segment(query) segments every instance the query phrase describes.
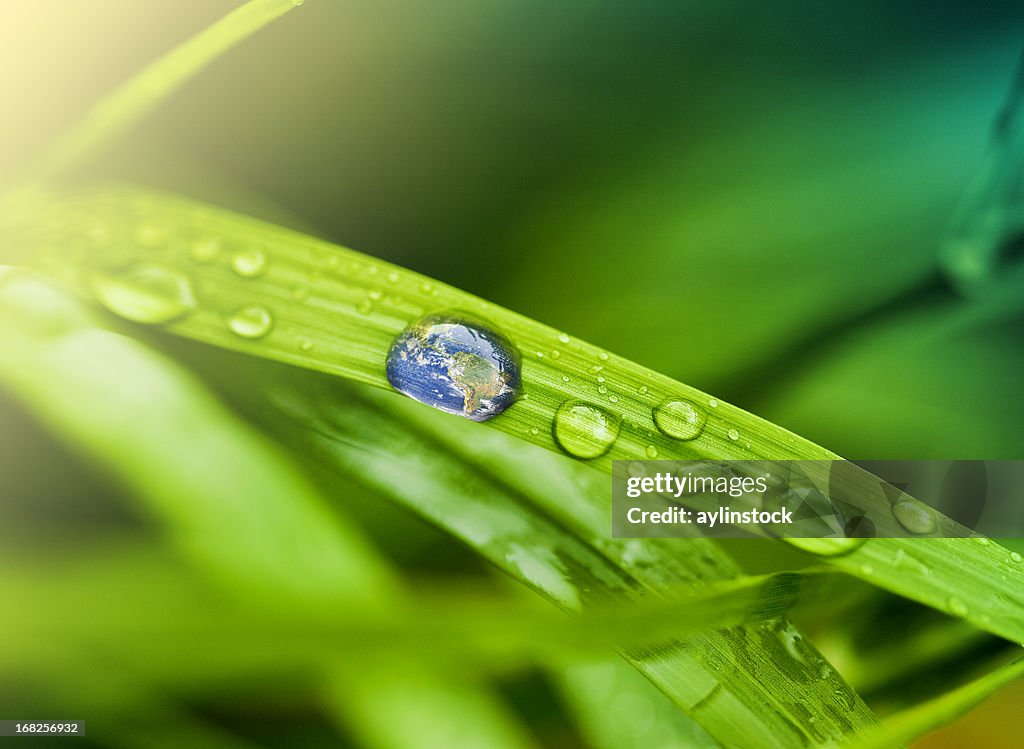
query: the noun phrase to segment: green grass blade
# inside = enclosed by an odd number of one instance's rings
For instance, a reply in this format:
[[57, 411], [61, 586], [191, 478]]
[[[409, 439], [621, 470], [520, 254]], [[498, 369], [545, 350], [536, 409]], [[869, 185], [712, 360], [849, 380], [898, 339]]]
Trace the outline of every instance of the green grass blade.
[[[399, 594], [394, 576], [358, 534], [327, 509], [314, 489], [271, 444], [233, 417], [188, 374], [132, 339], [101, 329], [78, 303], [26, 274], [5, 270], [0, 277], [0, 380], [13, 389], [43, 420], [126, 481], [170, 529], [187, 553], [228, 583], [230, 591], [259, 598], [269, 594], [303, 605], [307, 603], [356, 606], [363, 609], [392, 606]], [[489, 727], [496, 745], [528, 745], [503, 738], [519, 734], [511, 717], [482, 690], [460, 714], [431, 713], [426, 724], [438, 730], [460, 723], [485, 703], [491, 706], [477, 721], [482, 736]], [[434, 676], [434, 691], [443, 690], [444, 678]], [[460, 688], [451, 694], [454, 701], [465, 691]]]
[[39, 181], [47, 180], [76, 167], [120, 138], [162, 102], [218, 57], [274, 20], [301, 4], [304, 0], [250, 0], [149, 65], [94, 106], [80, 123], [52, 148], [29, 178]]
[[[371, 400], [327, 378], [297, 380], [290, 372], [288, 384], [269, 384], [252, 395], [268, 427], [299, 450], [347, 475], [356, 476], [399, 503], [419, 513], [466, 543], [506, 572], [565, 607], [589, 611], [609, 600], [635, 601], [669, 593], [672, 584], [633, 571], [644, 566], [642, 544], [633, 546], [633, 567], [617, 563], [555, 520], [531, 507], [517, 491], [486, 476], [478, 462], [465, 462], [440, 449], [435, 434], [410, 431], [404, 420], [380, 406], [377, 400], [406, 405], [395, 396]], [[874, 721], [869, 711], [793, 627], [778, 619], [763, 627], [742, 627], [702, 635], [655, 649], [631, 649], [624, 655], [722, 744], [748, 745], [770, 735], [779, 746], [821, 743], [831, 736], [846, 735]], [[729, 569], [729, 561], [710, 544], [697, 544], [706, 561], [685, 579], [691, 583], [706, 569]], [[292, 416], [296, 425], [286, 430], [267, 407], [275, 404]], [[522, 471], [535, 471], [546, 453], [534, 451], [520, 463]]]
[[885, 749], [911, 741], [952, 722], [1008, 684], [1024, 676], [1024, 659], [1020, 659], [1002, 667], [973, 682], [897, 715], [885, 722], [880, 728], [869, 731], [854, 741], [839, 745], [847, 749]]
[[[566, 399], [584, 399], [621, 414], [627, 426], [608, 453], [588, 463], [607, 472], [614, 459], [644, 459], [653, 454], [665, 459], [834, 459], [836, 455], [783, 429], [689, 387], [536, 322], [428, 278], [306, 235], [183, 199], [135, 190], [105, 188], [64, 199], [37, 197], [21, 205], [9, 243], [86, 293], [92, 293], [97, 273], [155, 263], [189, 281], [197, 296], [195, 310], [166, 326], [171, 332], [222, 347], [387, 388], [383, 362], [392, 338], [411, 321], [428, 312], [456, 308], [489, 320], [523, 352], [523, 377], [528, 396], [486, 425], [557, 452], [551, 429], [555, 411]], [[977, 626], [1016, 641], [1024, 640], [1024, 571], [1007, 566], [1008, 552], [994, 542], [986, 546], [958, 540], [893, 539], [867, 542], [853, 555], [832, 557], [828, 561], [873, 584], [959, 616], [969, 615]], [[707, 406], [708, 423], [698, 438], [685, 442], [673, 441], [656, 429], [651, 410], [669, 395]], [[227, 322], [238, 312], [254, 305], [264, 308], [272, 325], [267, 335], [253, 340], [232, 333]]]

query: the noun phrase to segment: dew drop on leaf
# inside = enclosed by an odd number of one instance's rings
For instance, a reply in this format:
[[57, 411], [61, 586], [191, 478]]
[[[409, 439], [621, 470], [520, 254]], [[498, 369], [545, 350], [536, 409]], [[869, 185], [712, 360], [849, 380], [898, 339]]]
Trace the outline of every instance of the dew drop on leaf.
[[956, 597], [950, 597], [947, 602], [948, 609], [954, 616], [962, 617], [967, 615], [969, 610], [966, 604], [960, 599]]
[[273, 326], [273, 318], [270, 312], [263, 305], [254, 304], [243, 307], [232, 314], [228, 320], [229, 329], [238, 336], [249, 339], [257, 339], [266, 336]]
[[220, 256], [221, 247], [219, 239], [212, 237], [196, 239], [190, 246], [189, 250], [192, 260], [201, 264], [208, 264], [213, 262]]
[[234, 272], [240, 276], [247, 278], [252, 278], [259, 277], [266, 270], [267, 262], [266, 254], [261, 250], [257, 248], [248, 248], [234, 253], [231, 258], [231, 267]]
[[475, 421], [484, 421], [498, 415], [511, 405], [518, 395], [521, 381], [519, 353], [509, 340], [484, 323], [456, 313], [427, 316], [415, 322], [400, 333], [393, 343], [387, 357], [386, 372], [390, 384], [398, 391], [416, 400], [448, 413], [456, 414]]
[[930, 534], [936, 530], [936, 522], [934, 514], [928, 506], [918, 502], [902, 498], [892, 505], [891, 511], [896, 520], [908, 531], [915, 534]]
[[618, 438], [620, 427], [620, 419], [598, 407], [581, 401], [565, 401], [556, 412], [553, 427], [553, 434], [556, 441], [563, 450], [572, 456], [584, 459], [591, 459], [606, 454]]
[[656, 459], [658, 455], [658, 450], [654, 445], [650, 445], [646, 447], [645, 453], [648, 459]]
[[735, 429], [730, 429], [727, 433], [728, 439], [735, 441], [739, 439], [739, 432]]
[[185, 275], [162, 266], [145, 264], [114, 271], [96, 271], [91, 276], [92, 291], [99, 302], [110, 311], [130, 321], [148, 324], [163, 324], [179, 319], [195, 310], [196, 302], [191, 283]]
[[706, 424], [707, 416], [705, 412], [691, 401], [681, 398], [673, 398], [665, 401], [654, 408], [652, 413], [655, 426], [665, 435], [677, 440], [686, 441], [694, 439], [701, 434]]
[[1021, 563], [1024, 559], [1020, 553], [1015, 551], [1010, 553], [1010, 560], [1015, 563]]

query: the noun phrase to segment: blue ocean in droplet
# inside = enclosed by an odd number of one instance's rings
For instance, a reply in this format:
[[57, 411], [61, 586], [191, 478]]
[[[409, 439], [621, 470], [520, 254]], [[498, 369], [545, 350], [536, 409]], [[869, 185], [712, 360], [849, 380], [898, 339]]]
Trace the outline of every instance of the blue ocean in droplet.
[[515, 401], [520, 387], [520, 357], [515, 347], [503, 336], [481, 322], [455, 313], [430, 315], [413, 323], [396, 338], [387, 356], [386, 371], [388, 380], [395, 389], [416, 400], [448, 413], [456, 414], [475, 421], [484, 421], [498, 415]]

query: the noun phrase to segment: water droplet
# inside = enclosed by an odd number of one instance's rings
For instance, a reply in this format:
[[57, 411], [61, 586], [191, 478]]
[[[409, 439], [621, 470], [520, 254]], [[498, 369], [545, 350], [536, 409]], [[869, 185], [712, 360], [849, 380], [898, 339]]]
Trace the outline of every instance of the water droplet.
[[219, 239], [215, 237], [200, 238], [193, 242], [190, 247], [190, 256], [193, 261], [202, 264], [207, 264], [215, 261], [220, 256], [221, 248], [221, 244]]
[[553, 359], [556, 359], [560, 357], [560, 351], [557, 349], [553, 349], [550, 354]]
[[979, 545], [986, 546], [990, 545], [991, 543], [990, 539], [984, 536], [975, 536], [974, 539]]
[[388, 354], [386, 368], [388, 380], [395, 389], [416, 400], [448, 413], [457, 414], [475, 421], [482, 421], [498, 415], [515, 402], [520, 384], [520, 359], [518, 351], [507, 339], [484, 323], [455, 313], [430, 315], [414, 322], [395, 339]]
[[600, 385], [598, 388], [598, 392], [602, 394], [608, 393], [607, 392], [607, 387], [604, 385]]
[[739, 432], [735, 429], [728, 429], [727, 435], [731, 440], [735, 441], [739, 439]]
[[595, 365], [591, 367], [591, 372], [596, 374], [602, 371], [603, 371], [604, 367], [601, 365]]
[[605, 377], [602, 376], [598, 376], [595, 380], [599, 383], [604, 383], [605, 381]]
[[273, 316], [263, 305], [253, 304], [243, 307], [232, 314], [228, 320], [228, 326], [232, 332], [241, 337], [251, 339], [257, 339], [266, 336], [270, 331], [273, 325]]
[[535, 354], [537, 358], [544, 358], [544, 353], [541, 351], [536, 351]]
[[598, 358], [603, 361], [607, 361], [609, 357], [607, 353], [602, 351], [598, 353]]
[[529, 430], [531, 435], [537, 436], [538, 435], [540, 430], [536, 427], [533, 427]]
[[560, 406], [555, 416], [553, 432], [556, 441], [568, 454], [585, 459], [591, 459], [606, 454], [618, 438], [620, 427], [620, 421], [618, 417], [603, 410], [596, 406], [579, 401], [567, 401]]
[[367, 293], [367, 297], [372, 301], [379, 301], [383, 296], [381, 291], [377, 289], [372, 289]]
[[564, 344], [568, 344], [571, 338], [565, 333], [559, 333], [557, 337], [560, 342]]
[[614, 395], [609, 396], [609, 401], [612, 403], [617, 403], [619, 399], [618, 396]]
[[144, 225], [137, 228], [134, 236], [136, 241], [140, 246], [147, 247], [154, 247], [163, 243], [166, 239], [166, 233], [164, 229], [155, 225]]
[[431, 295], [435, 293], [435, 290], [432, 284], [428, 282], [423, 282], [420, 286], [420, 290], [422, 293]]
[[110, 311], [124, 318], [138, 323], [157, 324], [167, 323], [185, 316], [195, 309], [196, 302], [190, 281], [185, 275], [161, 266], [146, 264], [113, 271], [96, 271], [91, 277], [92, 290], [98, 301]]
[[671, 438], [684, 441], [693, 439], [700, 435], [704, 428], [707, 417], [705, 412], [689, 400], [683, 399], [670, 399], [657, 406], [652, 412], [655, 425], [663, 433]]
[[304, 352], [308, 352], [313, 350], [314, 346], [312, 342], [307, 340], [303, 340], [300, 344], [300, 350]]
[[1020, 553], [1015, 551], [1010, 553], [1010, 560], [1015, 563], [1021, 563], [1024, 559]]
[[400, 276], [397, 272], [391, 271], [387, 276], [387, 280], [389, 283], [396, 284], [400, 280]]
[[647, 394], [648, 390], [647, 386], [642, 385], [638, 389], [638, 394], [643, 395]]
[[947, 602], [948, 609], [954, 616], [963, 617], [968, 614], [969, 610], [966, 604], [960, 599], [956, 597], [950, 597]]
[[368, 300], [364, 299], [356, 305], [356, 309], [360, 314], [367, 315], [373, 310], [373, 304]]
[[562, 381], [566, 383], [570, 382], [570, 377], [567, 375], [563, 375], [561, 379], [562, 379]]
[[901, 499], [892, 505], [891, 512], [898, 522], [908, 531], [915, 534], [929, 534], [935, 532], [936, 528], [935, 516], [931, 508], [919, 502], [907, 499]]
[[657, 458], [658, 454], [657, 448], [653, 445], [648, 445], [645, 451], [646, 455], [649, 459], [653, 459]]
[[709, 399], [708, 404], [710, 408], [717, 408], [719, 404], [718, 400], [714, 398], [710, 398], [712, 399]]
[[236, 251], [231, 258], [231, 267], [234, 272], [240, 276], [247, 278], [254, 278], [259, 276], [265, 271], [267, 264], [267, 258], [264, 252], [258, 248], [247, 248], [247, 249]]

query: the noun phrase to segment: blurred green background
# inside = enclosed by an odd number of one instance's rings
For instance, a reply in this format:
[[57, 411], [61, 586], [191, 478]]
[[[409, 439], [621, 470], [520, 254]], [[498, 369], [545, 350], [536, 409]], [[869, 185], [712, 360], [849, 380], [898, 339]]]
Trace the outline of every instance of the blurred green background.
[[[129, 137], [76, 177], [132, 181], [189, 195], [298, 228], [446, 281], [724, 398], [851, 458], [1023, 458], [1024, 285], [961, 299], [939, 276], [938, 251], [952, 213], [990, 146], [992, 122], [1008, 91], [1024, 40], [1024, 6], [1016, 2], [694, 2], [310, 0], [208, 68]], [[236, 7], [232, 1], [146, 2], [39, 0], [0, 6], [0, 186], [11, 187], [28, 164], [94, 101], [150, 60]], [[40, 564], [106, 537], [155, 533], [105, 474], [62, 446], [7, 396], [0, 395], [0, 545], [20, 556], [32, 549]], [[382, 546], [408, 570], [486, 574], [475, 559], [420, 522], [369, 497], [360, 515]], [[259, 692], [266, 725], [306, 725], [305, 746], [329, 744], [333, 729], [285, 685]], [[513, 701], [550, 746], [575, 745], [538, 681], [509, 684]], [[1024, 692], [1004, 693], [997, 737], [987, 720], [966, 721], [947, 745], [940, 736], [921, 746], [994, 745], [1024, 727], [1014, 724]], [[23, 675], [0, 682], [0, 705], [51, 704], [32, 691], [47, 689]], [[253, 711], [211, 701], [205, 709], [227, 722]]]

